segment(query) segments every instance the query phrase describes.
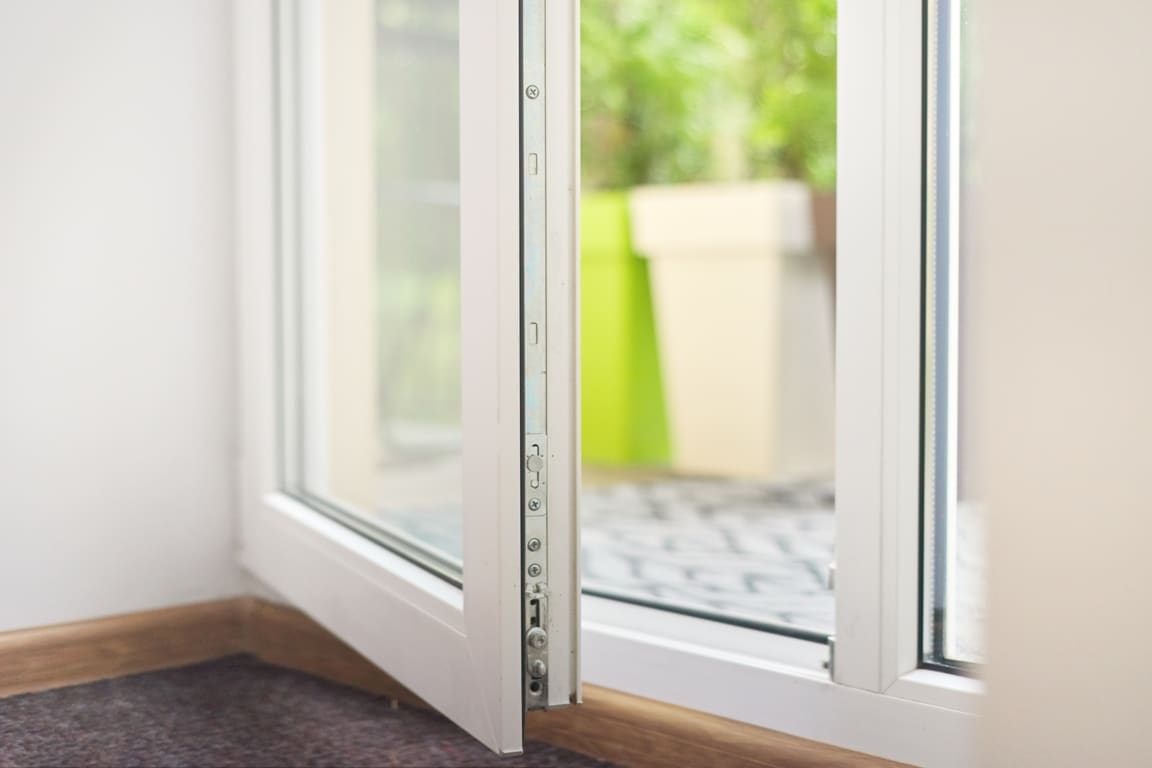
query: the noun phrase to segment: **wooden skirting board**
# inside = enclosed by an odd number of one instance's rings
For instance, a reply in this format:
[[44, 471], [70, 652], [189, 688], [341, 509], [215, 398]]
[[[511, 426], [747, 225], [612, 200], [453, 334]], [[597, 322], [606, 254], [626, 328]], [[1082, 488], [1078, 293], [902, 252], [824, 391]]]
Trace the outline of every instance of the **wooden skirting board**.
[[244, 633], [251, 600], [233, 600], [176, 607], [61, 625], [0, 634], [0, 696], [37, 691], [198, 662], [246, 651]]
[[[296, 609], [252, 598], [236, 599], [170, 608], [69, 624], [0, 634], [0, 697], [38, 691], [204, 661], [238, 653], [249, 653], [265, 661], [366, 690], [409, 706], [425, 708], [425, 703], [332, 634]], [[706, 765], [710, 768], [857, 768], [899, 765], [889, 761], [594, 686], [585, 686], [583, 705], [527, 715], [526, 738], [550, 743], [624, 766]]]

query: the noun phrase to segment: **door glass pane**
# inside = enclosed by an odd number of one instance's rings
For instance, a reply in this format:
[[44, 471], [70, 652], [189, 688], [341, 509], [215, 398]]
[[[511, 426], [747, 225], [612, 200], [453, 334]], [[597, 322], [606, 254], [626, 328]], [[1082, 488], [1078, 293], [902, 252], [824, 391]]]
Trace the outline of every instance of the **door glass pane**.
[[835, 256], [836, 0], [583, 0], [582, 15], [582, 312], [583, 568], [585, 592], [825, 641], [835, 622], [827, 570], [834, 556], [834, 430], [833, 391]]
[[285, 264], [285, 362], [295, 370], [285, 403], [292, 420], [284, 478], [290, 491], [356, 529], [455, 580], [461, 575], [461, 342], [460, 338], [458, 29], [457, 0], [302, 0], [282, 5], [302, 53], [297, 71], [281, 66], [285, 118], [299, 127], [284, 149], [297, 172], [282, 180], [289, 190], [284, 225], [294, 246]]
[[957, 667], [985, 660], [984, 508], [975, 492], [970, 459], [982, 436], [972, 431], [973, 409], [966, 397], [972, 373], [966, 361], [972, 358], [966, 325], [966, 274], [979, 256], [967, 235], [973, 228], [967, 203], [979, 182], [978, 157], [968, 104], [975, 73], [969, 42], [971, 3], [967, 0], [935, 0], [928, 4], [928, 97], [925, 241], [926, 329], [925, 338], [924, 461], [924, 657], [927, 662]]

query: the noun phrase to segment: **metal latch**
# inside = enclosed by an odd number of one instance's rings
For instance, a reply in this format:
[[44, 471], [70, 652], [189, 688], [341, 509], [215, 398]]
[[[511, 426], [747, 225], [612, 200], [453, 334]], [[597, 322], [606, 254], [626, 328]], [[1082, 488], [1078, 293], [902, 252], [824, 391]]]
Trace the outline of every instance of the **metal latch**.
[[525, 701], [528, 709], [546, 708], [548, 699], [548, 584], [547, 561], [548, 548], [547, 507], [547, 443], [545, 435], [531, 435], [527, 437], [524, 473], [524, 496], [526, 500], [524, 512], [524, 582], [525, 586], [524, 607], [525, 647]]

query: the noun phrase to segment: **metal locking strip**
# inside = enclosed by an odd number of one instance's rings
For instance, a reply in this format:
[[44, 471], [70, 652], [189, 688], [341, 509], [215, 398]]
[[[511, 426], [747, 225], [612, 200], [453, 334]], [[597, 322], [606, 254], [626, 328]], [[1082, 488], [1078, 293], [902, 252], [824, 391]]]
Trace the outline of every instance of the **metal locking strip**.
[[524, 698], [526, 709], [546, 709], [548, 698], [548, 513], [547, 483], [549, 460], [547, 437], [547, 254], [546, 185], [545, 0], [521, 0], [522, 274], [522, 318], [524, 465], [523, 513], [524, 573]]

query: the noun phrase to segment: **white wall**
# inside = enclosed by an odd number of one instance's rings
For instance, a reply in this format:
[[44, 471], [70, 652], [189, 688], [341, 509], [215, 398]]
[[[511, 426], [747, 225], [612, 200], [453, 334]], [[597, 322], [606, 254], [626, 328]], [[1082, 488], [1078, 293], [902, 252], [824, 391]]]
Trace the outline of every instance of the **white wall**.
[[1145, 657], [1152, 631], [1152, 229], [1152, 89], [1151, 4], [1143, 0], [1105, 0], [1089, 3], [983, 0], [976, 10], [983, 35], [984, 103], [979, 124], [983, 155], [976, 225], [980, 233], [970, 282], [973, 362], [980, 435], [978, 489], [989, 499], [990, 581], [989, 693], [984, 763], [993, 766], [1152, 766], [1152, 666]]
[[232, 555], [233, 328], [231, 242], [231, 148], [230, 3], [220, 0], [0, 0], [0, 631], [226, 596], [241, 586]]

